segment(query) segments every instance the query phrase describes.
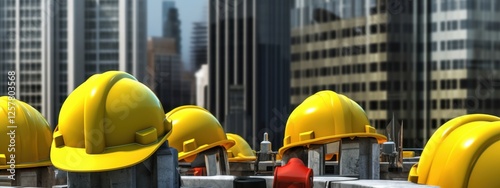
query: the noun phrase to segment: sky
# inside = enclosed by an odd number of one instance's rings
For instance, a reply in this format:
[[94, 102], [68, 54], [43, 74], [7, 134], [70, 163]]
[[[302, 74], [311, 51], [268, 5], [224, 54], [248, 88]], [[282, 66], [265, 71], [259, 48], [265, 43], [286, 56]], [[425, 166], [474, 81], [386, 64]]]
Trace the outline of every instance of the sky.
[[[170, 1], [174, 1], [177, 8], [179, 12], [179, 18], [181, 22], [181, 43], [182, 61], [186, 64], [190, 64], [190, 50], [192, 27], [193, 22], [205, 21], [207, 19], [205, 15], [203, 15], [207, 13], [206, 8], [207, 4], [207, 0], [168, 0]], [[147, 29], [148, 37], [154, 36], [158, 36], [158, 37], [162, 35], [162, 26], [161, 22], [162, 8], [162, 2], [167, 0], [148, 0], [148, 10], [147, 17], [148, 23]]]

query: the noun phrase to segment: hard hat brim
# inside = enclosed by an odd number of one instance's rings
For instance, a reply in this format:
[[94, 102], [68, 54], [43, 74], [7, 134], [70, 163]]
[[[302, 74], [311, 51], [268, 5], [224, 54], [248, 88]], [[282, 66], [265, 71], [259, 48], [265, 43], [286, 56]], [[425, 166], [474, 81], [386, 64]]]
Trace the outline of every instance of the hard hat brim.
[[225, 148], [227, 150], [233, 146], [235, 145], [235, 141], [231, 140], [220, 140], [222, 141], [215, 142], [211, 144], [208, 144], [202, 145], [195, 149], [187, 152], [179, 152], [178, 155], [178, 160], [182, 160], [195, 155], [202, 152], [217, 146], [221, 146]]
[[57, 147], [54, 141], [52, 142], [52, 146], [50, 154], [51, 159], [54, 166], [59, 169], [70, 172], [97, 172], [117, 170], [133, 166], [144, 161], [154, 154], [159, 147], [165, 142], [172, 131], [169, 131], [163, 138], [149, 145], [143, 145], [135, 143], [114, 147], [107, 147], [104, 152], [99, 154], [87, 154], [85, 148], [78, 148], [65, 146]]
[[[39, 167], [50, 166], [52, 165], [51, 161], [47, 159], [48, 160], [41, 161], [34, 163], [16, 164], [15, 165], [16, 170], [17, 168], [21, 169], [22, 168], [32, 168]], [[0, 165], [0, 170], [9, 169], [10, 167], [10, 165]]]
[[285, 151], [291, 148], [299, 146], [305, 146], [315, 144], [325, 144], [341, 140], [343, 138], [367, 137], [375, 138], [379, 144], [383, 144], [382, 143], [387, 141], [387, 138], [383, 135], [375, 133], [348, 133], [350, 134], [335, 135], [326, 137], [322, 137], [315, 139], [308, 140], [295, 142], [287, 145], [279, 149], [279, 155], [283, 155]]

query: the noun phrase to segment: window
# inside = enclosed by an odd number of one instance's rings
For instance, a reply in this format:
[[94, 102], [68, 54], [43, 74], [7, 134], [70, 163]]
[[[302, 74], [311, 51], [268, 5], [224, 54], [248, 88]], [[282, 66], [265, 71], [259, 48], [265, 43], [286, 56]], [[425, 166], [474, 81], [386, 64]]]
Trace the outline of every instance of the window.
[[309, 87], [306, 86], [302, 88], [302, 93], [303, 95], [307, 95], [311, 92], [309, 92]]
[[448, 10], [448, 0], [441, 0], [441, 11], [445, 12], [446, 11]]
[[437, 12], [437, 2], [435, 1], [431, 1], [431, 12], [433, 13]]
[[333, 75], [339, 75], [340, 71], [339, 72], [339, 67], [337, 66], [333, 67], [332, 66], [332, 71]]
[[387, 63], [385, 62], [381, 62], [380, 65], [380, 71], [387, 71]]
[[437, 42], [431, 42], [431, 51], [435, 52], [436, 50], [437, 52]]
[[466, 3], [467, 10], [475, 10], [477, 6], [477, 2], [474, 0], [467, 0]]
[[327, 76], [327, 72], [328, 72], [326, 67], [324, 67], [320, 69], [320, 76]]
[[344, 74], [350, 74], [351, 72], [351, 67], [348, 65], [343, 65], [342, 68], [342, 74], [346, 75]]
[[457, 89], [458, 85], [457, 87], [457, 80], [453, 79], [454, 80], [449, 80], [451, 87], [450, 89]]
[[372, 34], [376, 34], [377, 32], [377, 25], [376, 24], [372, 24], [370, 27], [370, 33]]
[[294, 70], [296, 71], [292, 71], [294, 72], [293, 75], [294, 78], [300, 78], [300, 70]]
[[386, 43], [380, 43], [380, 52], [386, 52]]
[[354, 27], [352, 32], [353, 34], [353, 36], [364, 36], [366, 34], [366, 30], [364, 26], [357, 26], [359, 27]]
[[450, 100], [444, 99], [445, 100], [441, 100], [440, 104], [440, 108], [443, 109], [450, 109]]
[[396, 101], [392, 101], [392, 110], [400, 110], [401, 108], [401, 102], [398, 100], [394, 100]]
[[399, 81], [394, 81], [393, 84], [393, 90], [396, 91], [400, 91], [401, 90], [401, 86]]
[[451, 21], [451, 30], [458, 30], [458, 21], [454, 20], [455, 21]]
[[443, 21], [441, 23], [441, 31], [446, 31], [446, 23], [447, 22]]
[[377, 0], [370, 0], [370, 14], [372, 15], [377, 14]]
[[332, 84], [328, 86], [328, 89], [332, 91], [336, 91], [337, 89], [335, 84]]
[[336, 32], [337, 31], [333, 30], [331, 31], [330, 32], [330, 39], [333, 39], [331, 40], [336, 39]]
[[370, 62], [370, 72], [376, 72], [377, 70], [377, 63], [376, 62], [372, 62], [371, 64]]
[[373, 43], [371, 44], [370, 45], [370, 53], [377, 53], [378, 50], [377, 46], [378, 45]]
[[442, 60], [441, 63], [441, 70], [447, 70], [451, 69], [450, 62], [449, 60]]
[[380, 29], [380, 33], [385, 33], [387, 29], [386, 27], [388, 27], [384, 24], [380, 24], [380, 28], [378, 29]]
[[361, 90], [360, 85], [359, 83], [352, 83], [351, 86], [352, 92], [359, 92]]
[[436, 22], [432, 22], [431, 25], [431, 32], [437, 32], [437, 23]]
[[446, 41], [441, 41], [441, 51], [446, 51]]
[[437, 81], [436, 80], [432, 80], [430, 83], [431, 90], [437, 90]]
[[320, 40], [323, 41], [327, 40], [328, 38], [328, 32], [322, 32], [320, 35]]
[[378, 101], [370, 101], [370, 105], [368, 106], [370, 106], [370, 110], [378, 110]]
[[377, 87], [378, 83], [376, 82], [371, 82], [370, 81], [369, 86], [370, 91], [377, 91]]
[[468, 27], [468, 20], [465, 19], [460, 21], [460, 25], [461, 29], [467, 29]]
[[381, 100], [380, 103], [380, 109], [382, 110], [386, 110], [387, 108], [387, 101], [383, 100]]
[[351, 35], [351, 29], [343, 29], [342, 32], [342, 37], [350, 37]]
[[387, 83], [385, 81], [381, 81], [380, 84], [380, 90], [383, 91], [387, 90]]
[[482, 0], [480, 6], [482, 11], [490, 11], [491, 9], [491, 0]]
[[462, 59], [456, 59], [454, 60], [453, 61], [453, 69], [463, 69], [464, 67], [464, 60]]
[[312, 53], [308, 52], [304, 52], [304, 60], [309, 60], [310, 58], [310, 54]]
[[342, 86], [342, 92], [350, 92], [350, 85], [348, 84], [342, 84], [341, 88]]
[[329, 50], [329, 57], [332, 58], [337, 57], [337, 49], [335, 48], [333, 48]]

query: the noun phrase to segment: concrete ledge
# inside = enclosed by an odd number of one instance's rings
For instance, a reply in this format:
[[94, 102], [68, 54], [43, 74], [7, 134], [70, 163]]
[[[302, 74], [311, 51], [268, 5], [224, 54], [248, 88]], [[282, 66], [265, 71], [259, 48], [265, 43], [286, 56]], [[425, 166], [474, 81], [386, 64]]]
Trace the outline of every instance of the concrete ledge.
[[[321, 176], [317, 177], [314, 177], [314, 188], [423, 188], [438, 187], [436, 186], [431, 186], [415, 184], [410, 182], [404, 181], [380, 180], [357, 180], [356, 178], [335, 176]], [[234, 179], [239, 178], [236, 176], [224, 175], [226, 176], [181, 176], [182, 187], [195, 187], [214, 188], [218, 188], [222, 187], [227, 188], [233, 188], [233, 183]], [[273, 180], [273, 176], [247, 176], [253, 178], [260, 178], [265, 179], [268, 188], [272, 188]]]
[[406, 181], [381, 180], [356, 180], [354, 181], [348, 181], [332, 182], [331, 186], [329, 187], [334, 188], [429, 188], [434, 187], [432, 188], [436, 188], [439, 186], [432, 186], [416, 184]]

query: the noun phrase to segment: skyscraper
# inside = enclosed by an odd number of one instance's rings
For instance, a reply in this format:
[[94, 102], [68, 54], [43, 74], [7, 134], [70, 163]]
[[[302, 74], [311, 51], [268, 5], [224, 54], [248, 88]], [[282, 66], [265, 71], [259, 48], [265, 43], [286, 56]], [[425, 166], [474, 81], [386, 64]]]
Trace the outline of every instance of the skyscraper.
[[257, 148], [264, 132], [268, 132], [275, 151], [282, 145], [284, 126], [286, 120], [282, 121], [281, 116], [282, 109], [289, 109], [289, 89], [290, 82], [289, 78], [290, 42], [290, 0], [209, 0], [208, 64], [209, 68], [208, 108], [221, 122], [227, 132], [237, 133], [245, 138], [252, 147]]
[[183, 85], [182, 78], [182, 69], [183, 69], [179, 54], [177, 52], [175, 38], [148, 38], [148, 66], [147, 71], [149, 79], [150, 78], [147, 84], [155, 93], [161, 101], [163, 107], [167, 112], [179, 106], [189, 104], [189, 100], [184, 98], [185, 97], [184, 92], [185, 87], [191, 87], [189, 86]]
[[51, 109], [49, 105], [52, 98], [46, 95], [51, 92], [45, 86], [50, 83], [50, 75], [51, 68], [49, 62], [51, 55], [47, 45], [51, 43], [50, 39], [46, 37], [52, 33], [45, 28], [51, 26], [47, 22], [51, 17], [50, 1], [25, 1], [9, 0], [0, 2], [0, 86], [0, 95], [7, 95], [7, 73], [14, 70], [16, 74], [16, 95], [15, 97], [28, 103], [41, 112], [46, 116], [50, 113]]
[[165, 0], [167, 1], [163, 1], [162, 14], [163, 36], [163, 37], [168, 38], [174, 38], [176, 41], [176, 47], [179, 54], [181, 54], [181, 32], [180, 27], [181, 23], [179, 19], [178, 10], [175, 5], [175, 2], [170, 0]]
[[337, 0], [308, 1], [298, 0], [292, 12], [292, 60], [291, 71], [292, 75], [291, 88], [292, 94], [291, 103], [295, 106], [299, 104], [307, 97], [318, 91], [326, 89], [332, 90], [350, 97], [364, 108], [372, 125], [380, 131], [384, 130], [393, 114], [400, 120], [404, 121], [406, 145], [422, 144], [421, 134], [426, 112], [424, 104], [427, 91], [424, 87], [424, 57], [428, 54], [423, 50], [424, 38], [417, 38], [417, 33], [423, 33], [422, 19], [425, 14], [418, 16], [412, 13], [414, 8], [423, 8], [415, 5], [423, 2], [406, 1], [399, 7], [407, 11], [395, 12], [392, 6], [384, 0], [372, 0], [368, 1], [358, 0], [351, 1]]
[[199, 70], [203, 64], [207, 64], [207, 55], [208, 45], [207, 47], [208, 41], [207, 42], [208, 33], [207, 26], [206, 22], [194, 22], [193, 25], [193, 29], [191, 37], [191, 56], [192, 66], [194, 66], [194, 70]]
[[[146, 58], [146, 0], [88, 0], [84, 1], [66, 0], [31, 1], [27, 0], [19, 1], [0, 1], [1, 20], [8, 24], [0, 28], [0, 32], [8, 39], [1, 46], [0, 52], [2, 56], [0, 63], [2, 78], [8, 69], [18, 72], [18, 82], [17, 87], [18, 97], [37, 108], [48, 120], [52, 126], [56, 125], [60, 107], [69, 93], [91, 75], [109, 70], [116, 70], [127, 71], [142, 81]], [[6, 87], [1, 87], [0, 92], [4, 93]]]
[[330, 89], [351, 97], [364, 108], [372, 124], [380, 130], [384, 130], [393, 115], [404, 124], [404, 147], [422, 147], [433, 132], [449, 119], [468, 113], [477, 113], [498, 114], [500, 109], [491, 104], [500, 104], [499, 95], [494, 93], [499, 87], [500, 76], [496, 72], [500, 67], [500, 61], [495, 61], [500, 46], [497, 22], [490, 19], [500, 13], [500, 4], [495, 1], [450, 1], [446, 0], [430, 1], [397, 1], [375, 0], [366, 1], [324, 0], [317, 1], [297, 0], [292, 11], [292, 27], [291, 104], [297, 105], [308, 96], [322, 89]]

